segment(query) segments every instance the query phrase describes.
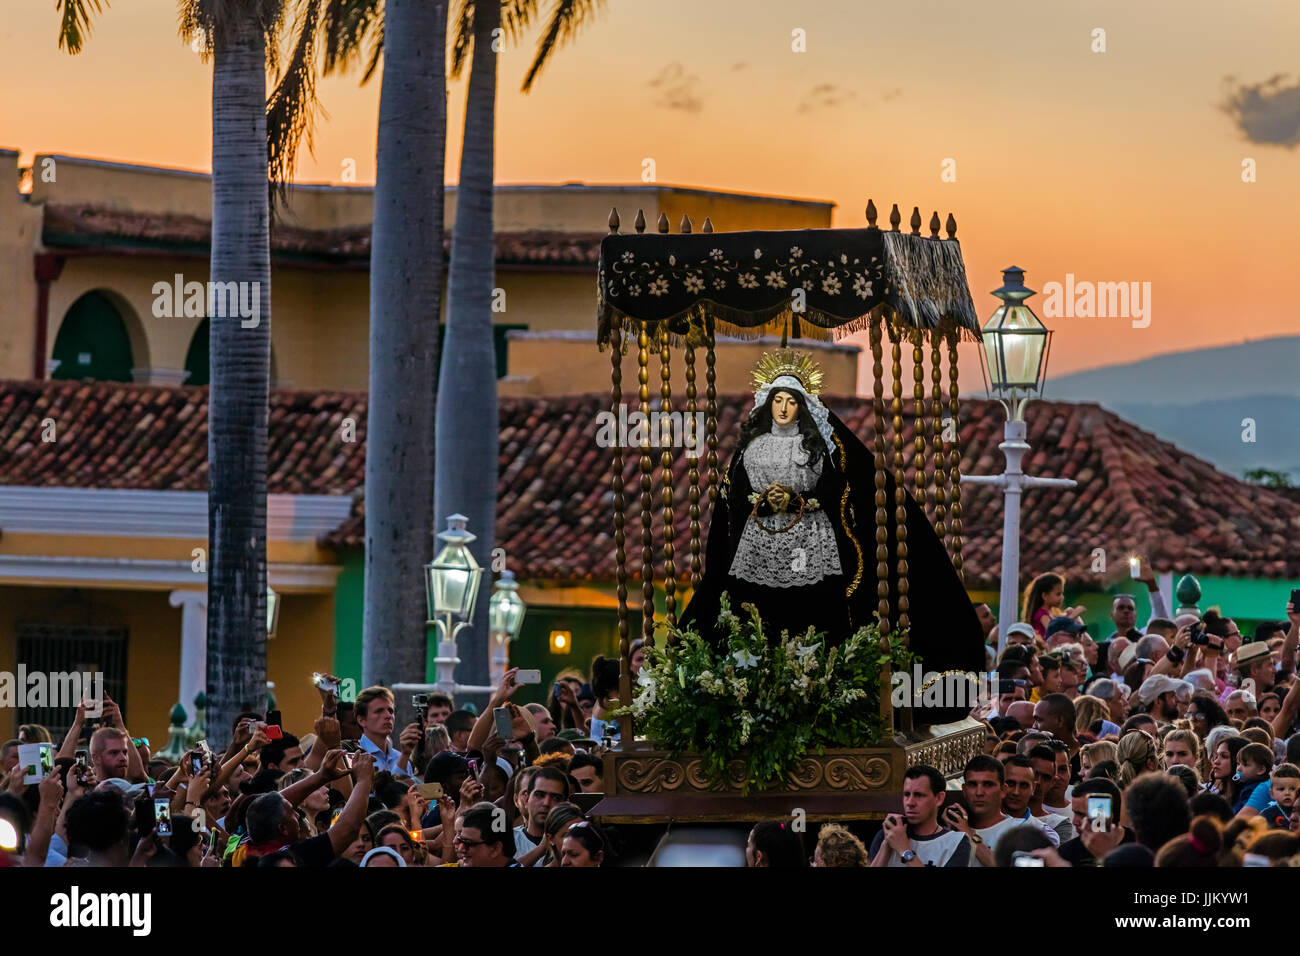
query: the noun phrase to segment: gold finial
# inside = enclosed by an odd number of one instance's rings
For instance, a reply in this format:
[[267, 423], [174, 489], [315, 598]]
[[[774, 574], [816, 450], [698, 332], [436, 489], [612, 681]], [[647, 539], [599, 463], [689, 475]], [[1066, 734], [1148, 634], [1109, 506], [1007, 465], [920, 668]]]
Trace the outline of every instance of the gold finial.
[[940, 221], [937, 211], [933, 211], [929, 224], [931, 238], [939, 239]]
[[956, 239], [956, 234], [957, 226], [955, 218], [951, 212], [947, 215], [946, 226], [947, 237], [950, 239]]
[[715, 230], [710, 218], [706, 216], [701, 231], [705, 234], [712, 234]]
[[659, 233], [665, 234], [669, 232], [669, 221], [665, 213], [661, 212], [657, 221], [657, 229]]
[[608, 220], [608, 226], [611, 234], [617, 234], [619, 230], [620, 220], [616, 207], [612, 207]]
[[692, 230], [692, 225], [688, 215], [684, 214], [680, 223], [680, 234], [690, 234]]
[[803, 386], [808, 395], [815, 395], [820, 392], [823, 382], [823, 372], [820, 365], [808, 355], [791, 349], [784, 348], [774, 352], [765, 352], [754, 366], [752, 372], [752, 384], [756, 390], [770, 384], [780, 376], [787, 375], [795, 377]]
[[646, 222], [643, 211], [644, 210], [638, 209], [634, 222], [635, 233], [640, 234], [644, 233], [646, 226]]
[[922, 218], [919, 212], [919, 207], [914, 206], [914, 208], [910, 218], [911, 234], [916, 236], [920, 236], [920, 228], [922, 224]]
[[895, 232], [900, 232], [899, 228], [901, 221], [901, 215], [899, 211], [898, 204], [894, 202], [890, 215], [891, 230]]
[[873, 200], [869, 199], [866, 208], [866, 217], [869, 227], [875, 228], [878, 215]]

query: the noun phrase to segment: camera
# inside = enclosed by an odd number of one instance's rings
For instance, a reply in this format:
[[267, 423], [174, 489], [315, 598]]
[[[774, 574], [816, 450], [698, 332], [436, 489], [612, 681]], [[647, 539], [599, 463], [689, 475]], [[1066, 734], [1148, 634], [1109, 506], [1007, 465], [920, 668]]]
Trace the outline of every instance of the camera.
[[1208, 646], [1209, 642], [1209, 636], [1203, 622], [1197, 622], [1189, 628], [1190, 639], [1192, 644], [1202, 646]]

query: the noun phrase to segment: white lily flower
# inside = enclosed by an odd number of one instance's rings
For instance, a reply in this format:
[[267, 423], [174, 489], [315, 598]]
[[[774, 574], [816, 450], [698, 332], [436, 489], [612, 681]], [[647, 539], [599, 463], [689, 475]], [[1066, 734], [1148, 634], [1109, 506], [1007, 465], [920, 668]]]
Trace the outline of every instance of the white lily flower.
[[743, 669], [756, 667], [758, 663], [758, 659], [752, 654], [742, 649], [735, 652], [732, 656], [737, 662], [737, 667]]

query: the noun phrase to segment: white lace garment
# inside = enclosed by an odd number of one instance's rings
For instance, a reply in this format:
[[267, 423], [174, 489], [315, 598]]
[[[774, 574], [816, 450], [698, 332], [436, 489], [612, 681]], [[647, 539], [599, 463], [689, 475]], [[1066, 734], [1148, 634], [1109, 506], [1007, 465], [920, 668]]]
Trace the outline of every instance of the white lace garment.
[[[788, 512], [747, 519], [730, 568], [731, 575], [750, 582], [771, 587], [794, 587], [814, 584], [841, 571], [841, 562], [833, 529], [824, 509], [832, 503], [819, 502], [820, 508], [805, 511], [798, 523], [783, 533], [772, 534], [759, 528], [755, 522], [761, 521], [766, 528], [775, 529], [789, 525], [798, 512], [796, 502]], [[752, 491], [761, 493], [774, 482], [788, 486], [807, 497], [815, 486], [825, 462], [824, 455], [815, 468], [808, 466], [808, 454], [803, 448], [797, 424], [782, 426], [774, 423], [770, 433], [756, 437], [743, 452], [743, 463]]]

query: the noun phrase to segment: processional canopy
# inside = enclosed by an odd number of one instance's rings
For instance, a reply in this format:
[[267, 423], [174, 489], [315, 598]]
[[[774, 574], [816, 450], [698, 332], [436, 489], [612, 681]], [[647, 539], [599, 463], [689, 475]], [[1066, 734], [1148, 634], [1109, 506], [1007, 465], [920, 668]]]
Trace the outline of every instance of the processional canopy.
[[[616, 415], [623, 402], [622, 355], [635, 345], [638, 358], [636, 402], [647, 417], [651, 409], [650, 356], [658, 355], [660, 370], [657, 400], [660, 412], [672, 410], [671, 356], [674, 345], [683, 348], [686, 372], [684, 412], [697, 412], [695, 353], [702, 349], [706, 363], [704, 475], [695, 457], [688, 469], [689, 532], [681, 535], [674, 504], [674, 452], [663, 447], [653, 458], [648, 439], [629, 462], [619, 446], [612, 453], [613, 522], [618, 583], [621, 671], [620, 700], [631, 700], [628, 577], [641, 577], [642, 640], [654, 641], [656, 581], [664, 592], [667, 624], [676, 624], [677, 539], [689, 547], [689, 579], [696, 586], [701, 578], [701, 498], [716, 502], [718, 478], [715, 335], [752, 339], [779, 331], [782, 337], [828, 339], [868, 330], [873, 355], [876, 556], [881, 631], [909, 626], [905, 501], [904, 408], [902, 397], [902, 344], [912, 344], [913, 493], [948, 549], [960, 578], [962, 534], [959, 476], [957, 342], [980, 339], [979, 321], [970, 295], [953, 216], [948, 214], [942, 239], [938, 212], [929, 219], [929, 236], [922, 235], [919, 207], [912, 210], [909, 233], [898, 230], [902, 218], [895, 203], [887, 230], [876, 227], [876, 207], [869, 201], [866, 210], [867, 228], [716, 232], [707, 218], [699, 234], [683, 216], [680, 234], [670, 234], [666, 214], [659, 215], [658, 234], [645, 234], [645, 217], [638, 211], [633, 234], [620, 234], [617, 209], [611, 212], [599, 260], [597, 338], [600, 349], [611, 347], [611, 400]], [[631, 499], [640, 498], [640, 563], [628, 568], [626, 525], [632, 523]], [[882, 341], [887, 337], [892, 345], [892, 429], [886, 427]], [[656, 504], [660, 511], [661, 553], [657, 562], [653, 545]], [[948, 356], [948, 393], [941, 390], [941, 344]], [[890, 469], [895, 479], [895, 500], [888, 502], [883, 475]], [[639, 486], [640, 495], [625, 496], [625, 479]], [[631, 719], [623, 716], [624, 742], [631, 743]], [[928, 344], [931, 358], [927, 393], [924, 348]], [[897, 572], [897, 589], [887, 585], [891, 563]], [[881, 694], [883, 712], [889, 710], [889, 694]], [[937, 423], [945, 417], [943, 438]]]

